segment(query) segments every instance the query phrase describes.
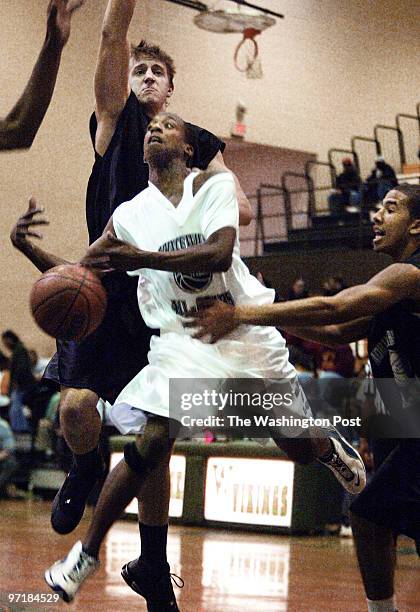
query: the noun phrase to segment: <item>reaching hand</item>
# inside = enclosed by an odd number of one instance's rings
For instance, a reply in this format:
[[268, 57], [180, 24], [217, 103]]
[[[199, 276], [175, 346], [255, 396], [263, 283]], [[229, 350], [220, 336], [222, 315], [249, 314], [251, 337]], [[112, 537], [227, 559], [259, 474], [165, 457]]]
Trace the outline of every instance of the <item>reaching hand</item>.
[[74, 11], [81, 7], [85, 0], [51, 0], [48, 7], [47, 30], [60, 46], [64, 46], [68, 41], [70, 34], [71, 19]]
[[29, 205], [27, 211], [20, 217], [15, 225], [12, 229], [10, 236], [13, 245], [19, 249], [26, 244], [29, 237], [34, 237], [42, 240], [42, 233], [34, 231], [34, 227], [50, 224], [47, 219], [39, 216], [44, 212], [43, 208], [38, 206], [35, 198], [31, 197], [29, 201]]
[[132, 245], [116, 238], [112, 232], [108, 232], [91, 246], [86, 254], [80, 263], [83, 265], [101, 270], [112, 271], [126, 271], [138, 269], [142, 267], [141, 260], [141, 251]]
[[235, 307], [217, 299], [212, 306], [193, 313], [188, 313], [186, 318], [190, 319], [184, 323], [184, 327], [189, 328], [197, 328], [192, 337], [199, 339], [209, 335], [209, 342], [214, 343], [234, 330], [238, 325], [235, 314]]

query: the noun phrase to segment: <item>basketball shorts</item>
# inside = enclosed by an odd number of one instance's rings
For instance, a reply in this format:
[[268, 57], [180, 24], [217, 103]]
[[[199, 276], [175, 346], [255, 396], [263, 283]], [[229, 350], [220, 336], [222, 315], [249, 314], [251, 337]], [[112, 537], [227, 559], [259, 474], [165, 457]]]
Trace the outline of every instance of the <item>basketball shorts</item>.
[[[134, 377], [118, 396], [110, 412], [110, 419], [122, 434], [142, 433], [149, 416], [156, 415], [182, 422], [182, 407], [178, 404], [174, 406], [170, 401], [170, 380], [182, 379], [181, 384], [187, 385], [189, 391], [202, 391], [202, 387], [194, 387], [194, 382], [189, 379], [204, 381], [212, 378], [222, 382], [228, 379], [254, 379], [256, 385], [260, 384], [257, 379], [275, 379], [293, 389], [296, 399], [283, 414], [290, 414], [301, 418], [311, 416], [309, 405], [297, 380], [296, 371], [288, 360], [288, 352], [283, 338], [275, 328], [261, 327], [250, 327], [245, 329], [244, 333], [234, 339], [224, 339], [215, 344], [206, 344], [185, 334], [172, 332], [161, 333], [160, 337], [154, 336], [151, 340], [148, 358], [149, 364]], [[278, 435], [289, 437], [295, 437], [302, 434], [301, 427], [286, 427]], [[218, 414], [217, 408], [209, 407], [205, 415]]]
[[420, 556], [420, 440], [411, 438], [394, 441], [393, 448], [385, 458], [386, 450], [390, 450], [390, 439], [376, 440], [373, 447], [375, 466], [378, 466], [372, 479], [354, 501], [351, 506], [351, 510], [356, 514], [375, 524], [388, 527], [396, 534], [401, 534], [411, 537], [416, 541], [417, 551]]

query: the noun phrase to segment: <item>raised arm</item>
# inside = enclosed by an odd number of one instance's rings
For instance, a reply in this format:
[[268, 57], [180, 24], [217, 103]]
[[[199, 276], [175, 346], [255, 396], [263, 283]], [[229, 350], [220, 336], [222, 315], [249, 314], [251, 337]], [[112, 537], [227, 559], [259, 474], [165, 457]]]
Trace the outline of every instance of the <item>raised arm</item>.
[[10, 236], [13, 246], [23, 254], [42, 272], [44, 272], [55, 266], [69, 262], [49, 253], [33, 243], [29, 238], [36, 238], [41, 239], [42, 235], [37, 229], [39, 226], [48, 225], [49, 222], [42, 216], [43, 209], [38, 206], [35, 198], [30, 198], [29, 203], [28, 210], [20, 217], [11, 232]]
[[100, 45], [95, 76], [95, 86], [96, 116], [98, 123], [95, 146], [97, 152], [101, 155], [105, 153], [114, 133], [118, 119], [124, 107], [130, 93], [128, 77], [129, 76], [130, 44], [128, 38], [128, 31], [137, 0], [109, 0], [103, 21]]
[[46, 39], [27, 85], [21, 97], [5, 119], [0, 120], [0, 150], [26, 149], [30, 147], [44, 118], [52, 97], [60, 64], [62, 50], [69, 37], [72, 14], [82, 4], [84, 0], [52, 0], [49, 5], [48, 11]]
[[228, 169], [224, 161], [223, 154], [219, 151], [207, 167], [207, 171], [211, 172], [230, 171], [234, 179], [239, 209], [239, 224], [243, 226], [248, 226], [253, 218], [253, 214], [250, 203], [243, 190], [242, 189], [238, 179], [234, 173]]

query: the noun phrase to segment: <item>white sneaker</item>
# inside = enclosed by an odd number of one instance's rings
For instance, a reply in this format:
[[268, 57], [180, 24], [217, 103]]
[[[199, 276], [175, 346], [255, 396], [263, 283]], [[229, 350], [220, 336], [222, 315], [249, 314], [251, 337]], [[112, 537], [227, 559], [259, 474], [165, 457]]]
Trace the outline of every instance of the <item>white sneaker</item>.
[[83, 551], [81, 541], [78, 541], [73, 547], [65, 558], [55, 563], [45, 572], [44, 577], [48, 585], [67, 603], [71, 602], [84, 581], [87, 578], [98, 568], [99, 564], [98, 560]]
[[329, 438], [334, 448], [331, 458], [328, 461], [318, 458], [318, 460], [332, 471], [337, 479], [348, 492], [352, 494], [359, 494], [364, 488], [366, 484], [366, 470], [362, 459], [358, 452], [334, 429], [328, 429]]
[[343, 538], [352, 538], [353, 536], [352, 530], [351, 526], [341, 525], [339, 536]]

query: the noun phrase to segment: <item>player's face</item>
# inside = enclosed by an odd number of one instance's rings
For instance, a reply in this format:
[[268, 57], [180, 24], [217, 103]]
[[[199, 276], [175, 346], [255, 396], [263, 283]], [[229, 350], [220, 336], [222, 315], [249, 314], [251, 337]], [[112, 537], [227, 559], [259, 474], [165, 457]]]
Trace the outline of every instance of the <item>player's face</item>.
[[165, 158], [178, 156], [183, 158], [189, 145], [185, 144], [185, 138], [184, 123], [181, 118], [176, 115], [169, 113], [161, 113], [154, 117], [149, 123], [144, 143], [144, 157], [145, 161], [153, 161], [157, 156], [160, 157], [164, 154]]
[[410, 237], [409, 228], [412, 221], [407, 201], [407, 196], [403, 193], [395, 189], [390, 191], [385, 197], [379, 209], [373, 217], [373, 228], [375, 236], [373, 240], [373, 246], [375, 251], [382, 252], [392, 255], [399, 253], [407, 243]]
[[173, 90], [170, 84], [166, 66], [165, 64], [157, 60], [144, 57], [136, 60], [132, 59], [130, 66], [129, 84], [132, 90], [141, 104], [154, 108], [158, 111], [165, 108], [166, 102], [171, 95]]

